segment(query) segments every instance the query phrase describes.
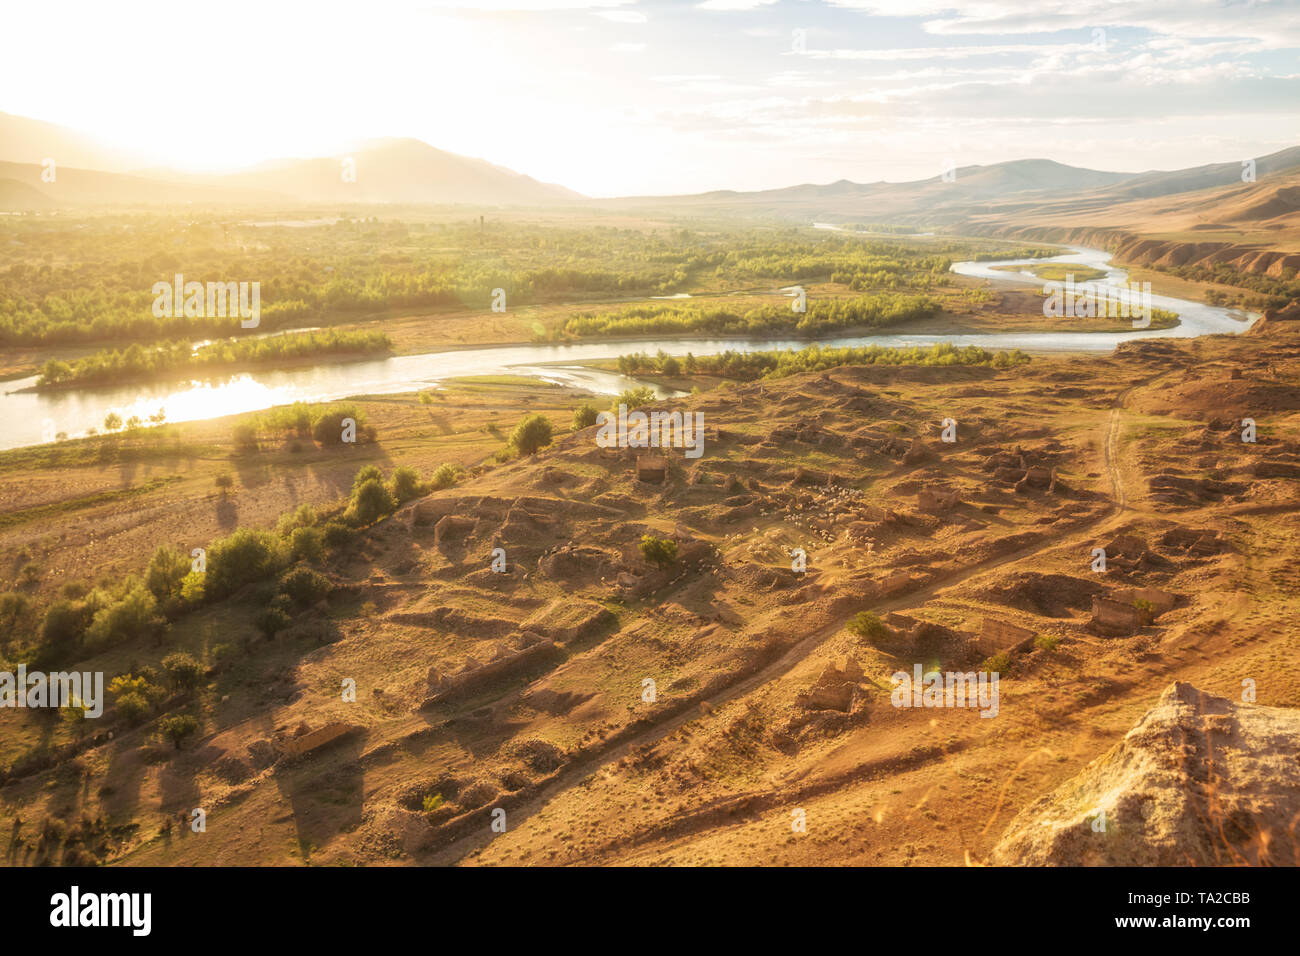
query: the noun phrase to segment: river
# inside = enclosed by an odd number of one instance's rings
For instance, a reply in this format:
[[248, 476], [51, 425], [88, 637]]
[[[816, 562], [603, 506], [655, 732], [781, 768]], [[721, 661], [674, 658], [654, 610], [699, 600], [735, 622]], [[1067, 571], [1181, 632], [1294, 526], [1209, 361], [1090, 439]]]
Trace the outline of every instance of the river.
[[[297, 401], [320, 402], [360, 395], [408, 392], [434, 387], [442, 380], [455, 376], [528, 375], [602, 394], [614, 394], [643, 382], [620, 374], [585, 368], [575, 364], [635, 352], [705, 355], [729, 350], [746, 351], [807, 347], [807, 339], [681, 339], [665, 338], [597, 343], [537, 344], [465, 349], [281, 370], [252, 371], [209, 381], [150, 383], [38, 392], [16, 391], [35, 385], [35, 377], [6, 381], [0, 407], [6, 426], [0, 437], [0, 450], [52, 441], [60, 432], [75, 438], [101, 426], [106, 415], [114, 411], [125, 420], [135, 415], [145, 420], [162, 409], [168, 422], [190, 421], [258, 410]], [[1245, 330], [1251, 318], [1237, 311], [1155, 294], [1152, 305], [1179, 313], [1182, 322], [1175, 328], [1112, 333], [1014, 333], [922, 334], [892, 333], [819, 339], [826, 346], [928, 346], [937, 342], [1032, 351], [1110, 351], [1121, 342], [1136, 338], [1188, 337]], [[1080, 247], [1068, 247], [1070, 252], [1048, 259], [1024, 259], [955, 263], [951, 270], [965, 276], [1043, 284], [1027, 272], [995, 271], [993, 266], [1057, 262], [1074, 263], [1106, 270], [1105, 283], [1117, 285], [1127, 281], [1127, 273], [1110, 265], [1107, 252]], [[661, 397], [675, 393], [656, 388]]]

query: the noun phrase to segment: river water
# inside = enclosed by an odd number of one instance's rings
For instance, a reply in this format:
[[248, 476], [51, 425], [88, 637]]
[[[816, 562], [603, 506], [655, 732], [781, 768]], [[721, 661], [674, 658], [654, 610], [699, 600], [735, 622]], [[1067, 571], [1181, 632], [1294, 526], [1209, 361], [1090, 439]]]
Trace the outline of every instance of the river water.
[[[281, 370], [254, 371], [211, 380], [93, 387], [36, 393], [17, 391], [35, 385], [35, 377], [3, 382], [0, 409], [5, 426], [0, 435], [0, 450], [53, 441], [59, 432], [75, 438], [101, 426], [108, 412], [145, 419], [162, 409], [168, 422], [196, 420], [264, 409], [297, 401], [330, 401], [358, 395], [409, 392], [433, 387], [448, 377], [482, 375], [529, 375], [602, 394], [614, 394], [643, 383], [623, 375], [580, 367], [576, 363], [636, 352], [706, 355], [729, 350], [746, 351], [807, 347], [808, 339], [659, 339], [571, 344], [536, 344], [456, 350]], [[818, 339], [826, 346], [928, 346], [937, 342], [1032, 351], [1110, 351], [1121, 342], [1136, 338], [1186, 337], [1245, 330], [1251, 317], [1239, 312], [1170, 297], [1152, 295], [1152, 305], [1179, 313], [1182, 321], [1176, 328], [1112, 333], [1071, 333], [885, 334]], [[1070, 252], [1052, 258], [955, 263], [952, 271], [967, 276], [1043, 284], [1029, 273], [997, 271], [993, 266], [1057, 262], [1074, 263], [1106, 270], [1105, 284], [1125, 283], [1128, 274], [1110, 265], [1108, 252], [1069, 246]], [[657, 388], [661, 397], [674, 394]]]

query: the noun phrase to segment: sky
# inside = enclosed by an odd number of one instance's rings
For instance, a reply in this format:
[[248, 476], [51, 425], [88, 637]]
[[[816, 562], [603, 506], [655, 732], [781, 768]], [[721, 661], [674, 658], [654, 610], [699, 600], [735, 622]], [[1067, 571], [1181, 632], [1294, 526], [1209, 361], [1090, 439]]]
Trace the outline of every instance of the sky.
[[339, 156], [365, 137], [412, 137], [595, 196], [690, 193], [718, 189], [763, 189], [809, 182], [911, 180], [938, 175], [945, 168], [1033, 157], [1117, 172], [1168, 169], [1251, 158], [1300, 143], [1300, 0], [606, 0], [255, 0], [95, 0], [7, 4], [0, 72], [0, 110], [82, 129], [164, 164], [193, 169], [225, 169], [277, 157]]

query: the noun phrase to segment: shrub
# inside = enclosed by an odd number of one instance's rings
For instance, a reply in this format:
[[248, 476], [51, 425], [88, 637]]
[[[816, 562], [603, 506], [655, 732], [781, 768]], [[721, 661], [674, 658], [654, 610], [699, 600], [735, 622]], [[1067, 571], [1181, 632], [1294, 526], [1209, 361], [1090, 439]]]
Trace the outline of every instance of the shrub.
[[629, 411], [651, 403], [657, 400], [654, 390], [647, 386], [639, 386], [619, 393], [612, 405], [615, 410], [620, 405], [625, 405]]
[[110, 682], [108, 689], [113, 696], [118, 714], [130, 724], [137, 723], [150, 713], [155, 702], [161, 698], [160, 689], [150, 684], [147, 678], [141, 675], [119, 675]]
[[1034, 643], [1037, 648], [1047, 652], [1055, 650], [1059, 643], [1059, 637], [1055, 635], [1041, 634], [1035, 637]]
[[128, 723], [138, 723], [148, 716], [149, 710], [149, 703], [142, 693], [128, 692], [117, 698], [117, 713], [122, 715], [122, 719]]
[[199, 604], [204, 600], [206, 585], [206, 574], [192, 571], [186, 575], [181, 584], [180, 595], [181, 600], [185, 605], [194, 606]]
[[173, 715], [162, 719], [159, 723], [160, 731], [165, 738], [172, 742], [179, 751], [184, 740], [198, 731], [199, 727], [197, 719], [190, 715]]
[[299, 505], [297, 509], [281, 517], [277, 525], [277, 532], [287, 537], [294, 529], [313, 527], [318, 523], [318, 516], [316, 511], [310, 504], [304, 503]]
[[165, 657], [162, 661], [162, 666], [168, 677], [169, 683], [174, 691], [189, 691], [200, 685], [205, 674], [205, 669], [201, 663], [190, 654], [183, 652], [176, 652]]
[[988, 658], [981, 664], [980, 668], [981, 672], [996, 673], [1003, 675], [1010, 673], [1012, 666], [1011, 659], [1007, 651], [1002, 651]]
[[320, 416], [315, 422], [312, 429], [312, 437], [321, 445], [332, 445], [343, 444], [343, 420], [351, 418], [356, 424], [357, 435], [371, 436], [374, 430], [363, 428], [364, 416], [354, 407], [348, 406], [322, 412]]
[[383, 481], [383, 474], [380, 468], [372, 463], [361, 467], [355, 475], [352, 487], [353, 492], [366, 482], [372, 480]]
[[392, 473], [390, 480], [390, 491], [395, 500], [400, 504], [418, 497], [422, 492], [419, 476], [415, 469], [408, 466], [398, 466]]
[[239, 529], [226, 538], [214, 542], [208, 550], [205, 589], [206, 596], [213, 598], [225, 597], [246, 584], [272, 577], [287, 564], [288, 544], [272, 533], [250, 529]]
[[847, 625], [847, 629], [856, 636], [865, 640], [878, 640], [888, 636], [888, 629], [875, 613], [863, 611], [855, 615]]
[[532, 455], [542, 448], [551, 444], [553, 436], [553, 425], [544, 415], [532, 414], [521, 420], [512, 433], [508, 444], [522, 455]]
[[257, 428], [252, 424], [247, 422], [242, 422], [235, 425], [232, 434], [236, 446], [242, 450], [255, 451], [259, 449]]
[[676, 376], [681, 374], [681, 364], [679, 360], [672, 356], [665, 356], [660, 363], [660, 369], [663, 374], [670, 376]]
[[47, 610], [41, 627], [40, 640], [42, 646], [41, 661], [46, 661], [60, 658], [74, 648], [80, 642], [93, 617], [94, 607], [89, 601], [65, 600], [53, 602]]
[[313, 527], [300, 527], [294, 529], [290, 536], [291, 560], [318, 563], [324, 555], [324, 534], [321, 529]]
[[33, 607], [29, 599], [24, 595], [13, 591], [0, 595], [0, 646], [7, 644], [12, 638], [26, 632], [33, 618]]
[[438, 490], [452, 486], [459, 480], [460, 470], [458, 466], [448, 463], [444, 463], [433, 472], [430, 483], [433, 490]]
[[668, 539], [663, 539], [647, 534], [640, 539], [639, 549], [644, 559], [649, 563], [653, 564], [662, 570], [670, 566], [677, 560], [678, 548], [676, 542]]
[[422, 805], [423, 813], [431, 814], [442, 806], [444, 802], [444, 798], [439, 794], [431, 794], [423, 796]]
[[323, 539], [326, 546], [333, 548], [345, 546], [352, 541], [356, 532], [346, 524], [338, 521], [329, 521], [323, 527]]
[[1153, 603], [1145, 599], [1138, 598], [1133, 601], [1133, 606], [1138, 612], [1143, 625], [1149, 625], [1154, 621], [1155, 615], [1155, 607]]
[[280, 631], [288, 627], [291, 622], [289, 615], [279, 607], [268, 607], [259, 612], [255, 620], [256, 626], [267, 638], [272, 638]]
[[165, 545], [158, 548], [151, 559], [145, 574], [145, 585], [157, 601], [164, 604], [170, 600], [180, 598], [182, 584], [191, 567], [190, 559]]
[[596, 424], [599, 412], [593, 405], [586, 403], [575, 410], [573, 417], [572, 430], [577, 431], [590, 427]]
[[87, 644], [95, 650], [106, 648], [139, 637], [151, 637], [157, 634], [163, 622], [157, 611], [157, 602], [151, 592], [137, 581], [129, 582], [122, 597], [97, 611], [85, 634]]
[[281, 581], [281, 591], [292, 599], [300, 607], [307, 607], [316, 603], [326, 597], [332, 589], [332, 585], [327, 578], [315, 571], [305, 567], [297, 567], [287, 573]]
[[347, 511], [347, 516], [354, 524], [365, 525], [372, 523], [389, 514], [396, 508], [396, 501], [380, 479], [371, 478], [355, 489]]

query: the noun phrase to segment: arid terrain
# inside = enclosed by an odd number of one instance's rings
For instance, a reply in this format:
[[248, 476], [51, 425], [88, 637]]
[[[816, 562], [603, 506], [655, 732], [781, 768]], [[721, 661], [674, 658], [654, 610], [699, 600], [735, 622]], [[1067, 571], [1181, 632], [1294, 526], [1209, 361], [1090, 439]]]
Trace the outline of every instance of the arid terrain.
[[[1013, 818], [1115, 746], [1176, 681], [1236, 702], [1249, 680], [1261, 707], [1300, 708], [1297, 549], [1300, 515], [1300, 327], [1294, 306], [1241, 335], [1130, 343], [1107, 355], [1042, 357], [1018, 367], [851, 366], [707, 389], [671, 404], [705, 416], [705, 455], [693, 461], [671, 451], [662, 473], [631, 449], [597, 447], [594, 426], [565, 432], [577, 393], [522, 383], [453, 384], [428, 403], [406, 395], [357, 402], [384, 426], [381, 440], [340, 451], [292, 441], [239, 451], [220, 422], [181, 426], [175, 443], [121, 440], [117, 462], [77, 461], [61, 445], [11, 458], [1, 539], [9, 561], [41, 565], [43, 586], [138, 571], [160, 539], [187, 550], [238, 524], [266, 527], [304, 502], [329, 513], [362, 464], [467, 467], [457, 485], [421, 495], [326, 553], [319, 565], [330, 592], [269, 638], [257, 626], [257, 583], [187, 613], [161, 638], [118, 646], [77, 662], [77, 669], [139, 674], [179, 649], [202, 661], [207, 674], [188, 702], [202, 729], [178, 748], [159, 738], [157, 717], [131, 724], [110, 711], [88, 731], [68, 729], [46, 711], [7, 713], [0, 824], [13, 865], [75, 860], [127, 864], [987, 864]], [[892, 706], [891, 673], [988, 669], [1001, 671], [998, 711]], [[1188, 857], [1295, 863], [1296, 819], [1263, 812]], [[524, 411], [553, 417], [558, 437], [535, 454], [493, 463], [495, 422], [506, 428]], [[661, 568], [637, 550], [644, 534], [676, 543], [676, 560]], [[1272, 772], [1296, 780], [1295, 748], [1271, 755]], [[863, 611], [885, 626], [864, 636], [849, 625]], [[41, 761], [20, 759], [35, 740], [55, 745]], [[187, 827], [194, 807], [206, 812], [206, 832]], [[1141, 825], [1121, 808], [1110, 830]], [[1243, 418], [1257, 424], [1256, 441], [1242, 442]]]

